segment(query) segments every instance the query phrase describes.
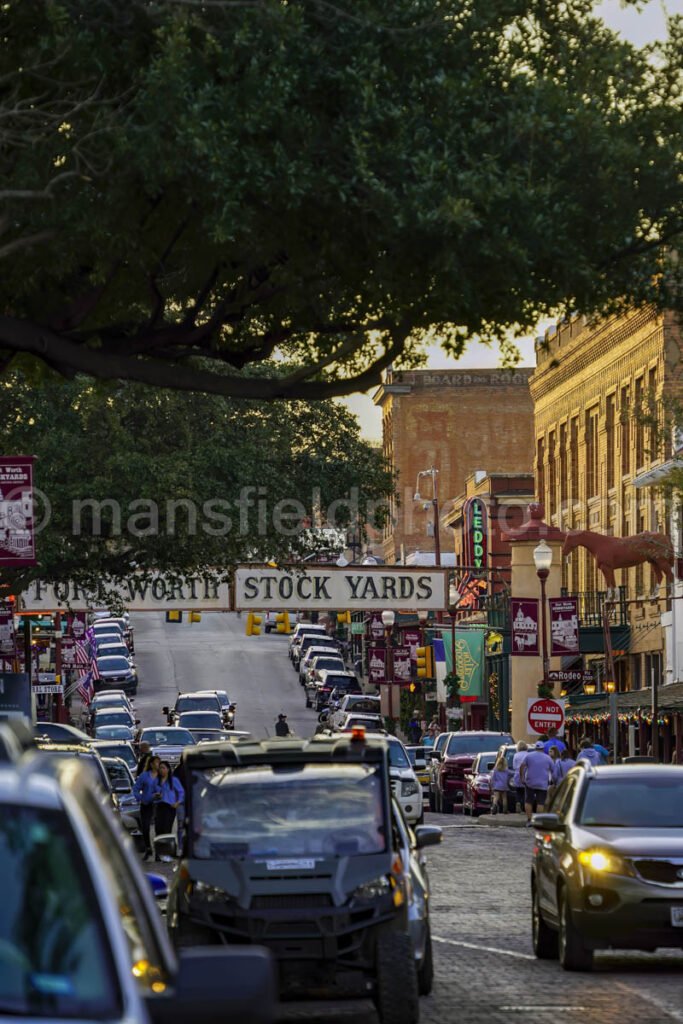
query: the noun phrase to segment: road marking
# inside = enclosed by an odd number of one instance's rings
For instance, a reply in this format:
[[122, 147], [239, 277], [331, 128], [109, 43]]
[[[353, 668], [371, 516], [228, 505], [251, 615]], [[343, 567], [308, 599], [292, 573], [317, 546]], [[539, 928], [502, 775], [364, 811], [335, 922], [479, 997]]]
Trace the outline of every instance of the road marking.
[[590, 1009], [584, 1005], [566, 1004], [558, 1004], [544, 1005], [532, 1004], [530, 1005], [503, 1005], [498, 1007], [499, 1011], [516, 1013], [518, 1012], [533, 1013], [538, 1011], [543, 1012], [562, 1012], [581, 1011], [586, 1012]]
[[674, 1007], [653, 995], [649, 992], [645, 992], [640, 988], [636, 990], [626, 983], [617, 983], [617, 987], [621, 988], [630, 996], [634, 995], [661, 1011], [673, 1020], [683, 1023], [683, 1012]]
[[537, 958], [533, 955], [505, 949], [480, 945], [452, 939], [433, 936], [431, 941], [435, 942], [473, 950], [480, 951], [507, 956], [514, 958], [537, 962]]

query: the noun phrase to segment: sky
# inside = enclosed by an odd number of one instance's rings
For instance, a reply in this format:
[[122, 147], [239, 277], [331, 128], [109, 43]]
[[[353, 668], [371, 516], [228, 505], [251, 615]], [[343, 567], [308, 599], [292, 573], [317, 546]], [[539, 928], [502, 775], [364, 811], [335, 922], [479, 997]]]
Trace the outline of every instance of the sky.
[[[636, 45], [644, 45], [666, 36], [666, 14], [683, 14], [683, 0], [646, 0], [639, 9], [632, 7], [623, 7], [621, 0], [604, 0], [596, 5], [596, 9], [608, 25]], [[449, 357], [437, 346], [429, 347], [427, 367], [435, 369], [450, 368], [472, 369], [499, 366], [498, 350], [479, 343], [471, 343], [459, 361]], [[373, 405], [370, 393], [353, 395], [341, 401], [359, 416], [364, 436], [370, 440], [381, 441], [381, 411]], [[543, 324], [528, 338], [521, 340], [518, 344], [522, 357], [521, 366], [534, 366], [534, 339], [550, 321]]]

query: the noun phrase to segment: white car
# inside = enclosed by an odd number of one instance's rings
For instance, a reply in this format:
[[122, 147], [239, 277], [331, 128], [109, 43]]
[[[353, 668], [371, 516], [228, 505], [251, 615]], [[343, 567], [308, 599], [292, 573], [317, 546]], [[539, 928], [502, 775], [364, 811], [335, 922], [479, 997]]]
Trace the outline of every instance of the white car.
[[379, 734], [385, 734], [384, 721], [381, 715], [375, 714], [348, 713], [344, 717], [338, 724], [334, 731], [337, 732], [349, 732], [356, 728], [363, 728], [368, 732]]
[[302, 654], [299, 664], [299, 675], [300, 683], [304, 686], [307, 671], [315, 658], [321, 655], [333, 656], [339, 654], [339, 650], [335, 641], [330, 638], [329, 641], [312, 644]]
[[290, 660], [294, 660], [294, 656], [300, 646], [302, 640], [305, 635], [320, 635], [325, 636], [327, 632], [325, 626], [306, 622], [301, 622], [296, 625], [289, 641], [289, 654]]
[[351, 693], [345, 695], [342, 700], [338, 709], [331, 713], [329, 723], [332, 728], [336, 728], [345, 718], [349, 713], [354, 712], [358, 714], [380, 714], [380, 698], [359, 693]]
[[400, 806], [407, 822], [412, 826], [422, 824], [424, 817], [423, 791], [422, 786], [415, 773], [404, 745], [395, 737], [388, 737], [391, 787], [393, 796]]

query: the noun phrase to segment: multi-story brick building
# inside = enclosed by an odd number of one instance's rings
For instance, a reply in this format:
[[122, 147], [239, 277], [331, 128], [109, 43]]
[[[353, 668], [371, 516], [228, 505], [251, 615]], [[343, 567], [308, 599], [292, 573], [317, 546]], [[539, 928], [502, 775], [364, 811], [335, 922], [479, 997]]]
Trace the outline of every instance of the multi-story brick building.
[[[550, 330], [537, 348], [537, 368], [529, 382], [534, 403], [536, 492], [545, 506], [547, 521], [563, 530], [584, 529], [623, 537], [647, 530], [668, 531], [669, 519], [662, 495], [647, 488], [634, 488], [633, 478], [663, 461], [668, 455], [668, 433], [664, 428], [664, 403], [667, 395], [679, 389], [683, 373], [680, 331], [674, 315], [646, 308], [593, 325], [580, 315]], [[661, 615], [667, 606], [664, 587], [652, 601], [655, 584], [651, 569], [641, 566], [619, 571], [617, 580], [629, 605], [630, 635], [628, 649], [616, 658], [617, 681], [620, 689], [638, 689], [663, 676]], [[578, 549], [563, 566], [563, 585], [570, 593], [589, 594], [606, 589], [592, 557], [585, 549]]]
[[[424, 477], [420, 484], [421, 502], [413, 501], [418, 473], [434, 466], [438, 471], [439, 502], [442, 512], [446, 514], [454, 497], [462, 492], [468, 475], [483, 467], [489, 472], [528, 473], [532, 469], [533, 449], [533, 412], [528, 383], [532, 368], [519, 368], [514, 370], [483, 369], [466, 371], [446, 370], [389, 371], [374, 396], [375, 404], [382, 408], [384, 452], [398, 477], [397, 486], [401, 499], [392, 506], [391, 520], [384, 532], [384, 558], [389, 563], [404, 561], [413, 551], [434, 548], [432, 510], [424, 507], [432, 497], [430, 480]], [[441, 515], [441, 550], [453, 552], [452, 534]]]

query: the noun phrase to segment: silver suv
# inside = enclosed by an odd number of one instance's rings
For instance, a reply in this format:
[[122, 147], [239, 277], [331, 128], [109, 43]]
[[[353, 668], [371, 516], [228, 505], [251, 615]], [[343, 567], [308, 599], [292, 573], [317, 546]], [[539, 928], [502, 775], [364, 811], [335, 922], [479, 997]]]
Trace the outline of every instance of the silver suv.
[[174, 956], [148, 882], [113, 816], [105, 795], [93, 782], [90, 770], [75, 758], [53, 759], [31, 750], [17, 760], [0, 764], [0, 877], [4, 880], [0, 910], [0, 1006], [2, 1014], [21, 1021], [104, 1020], [118, 1024], [173, 1024], [196, 1017], [217, 1023], [272, 1019], [274, 982], [269, 954], [262, 950], [202, 949]]

